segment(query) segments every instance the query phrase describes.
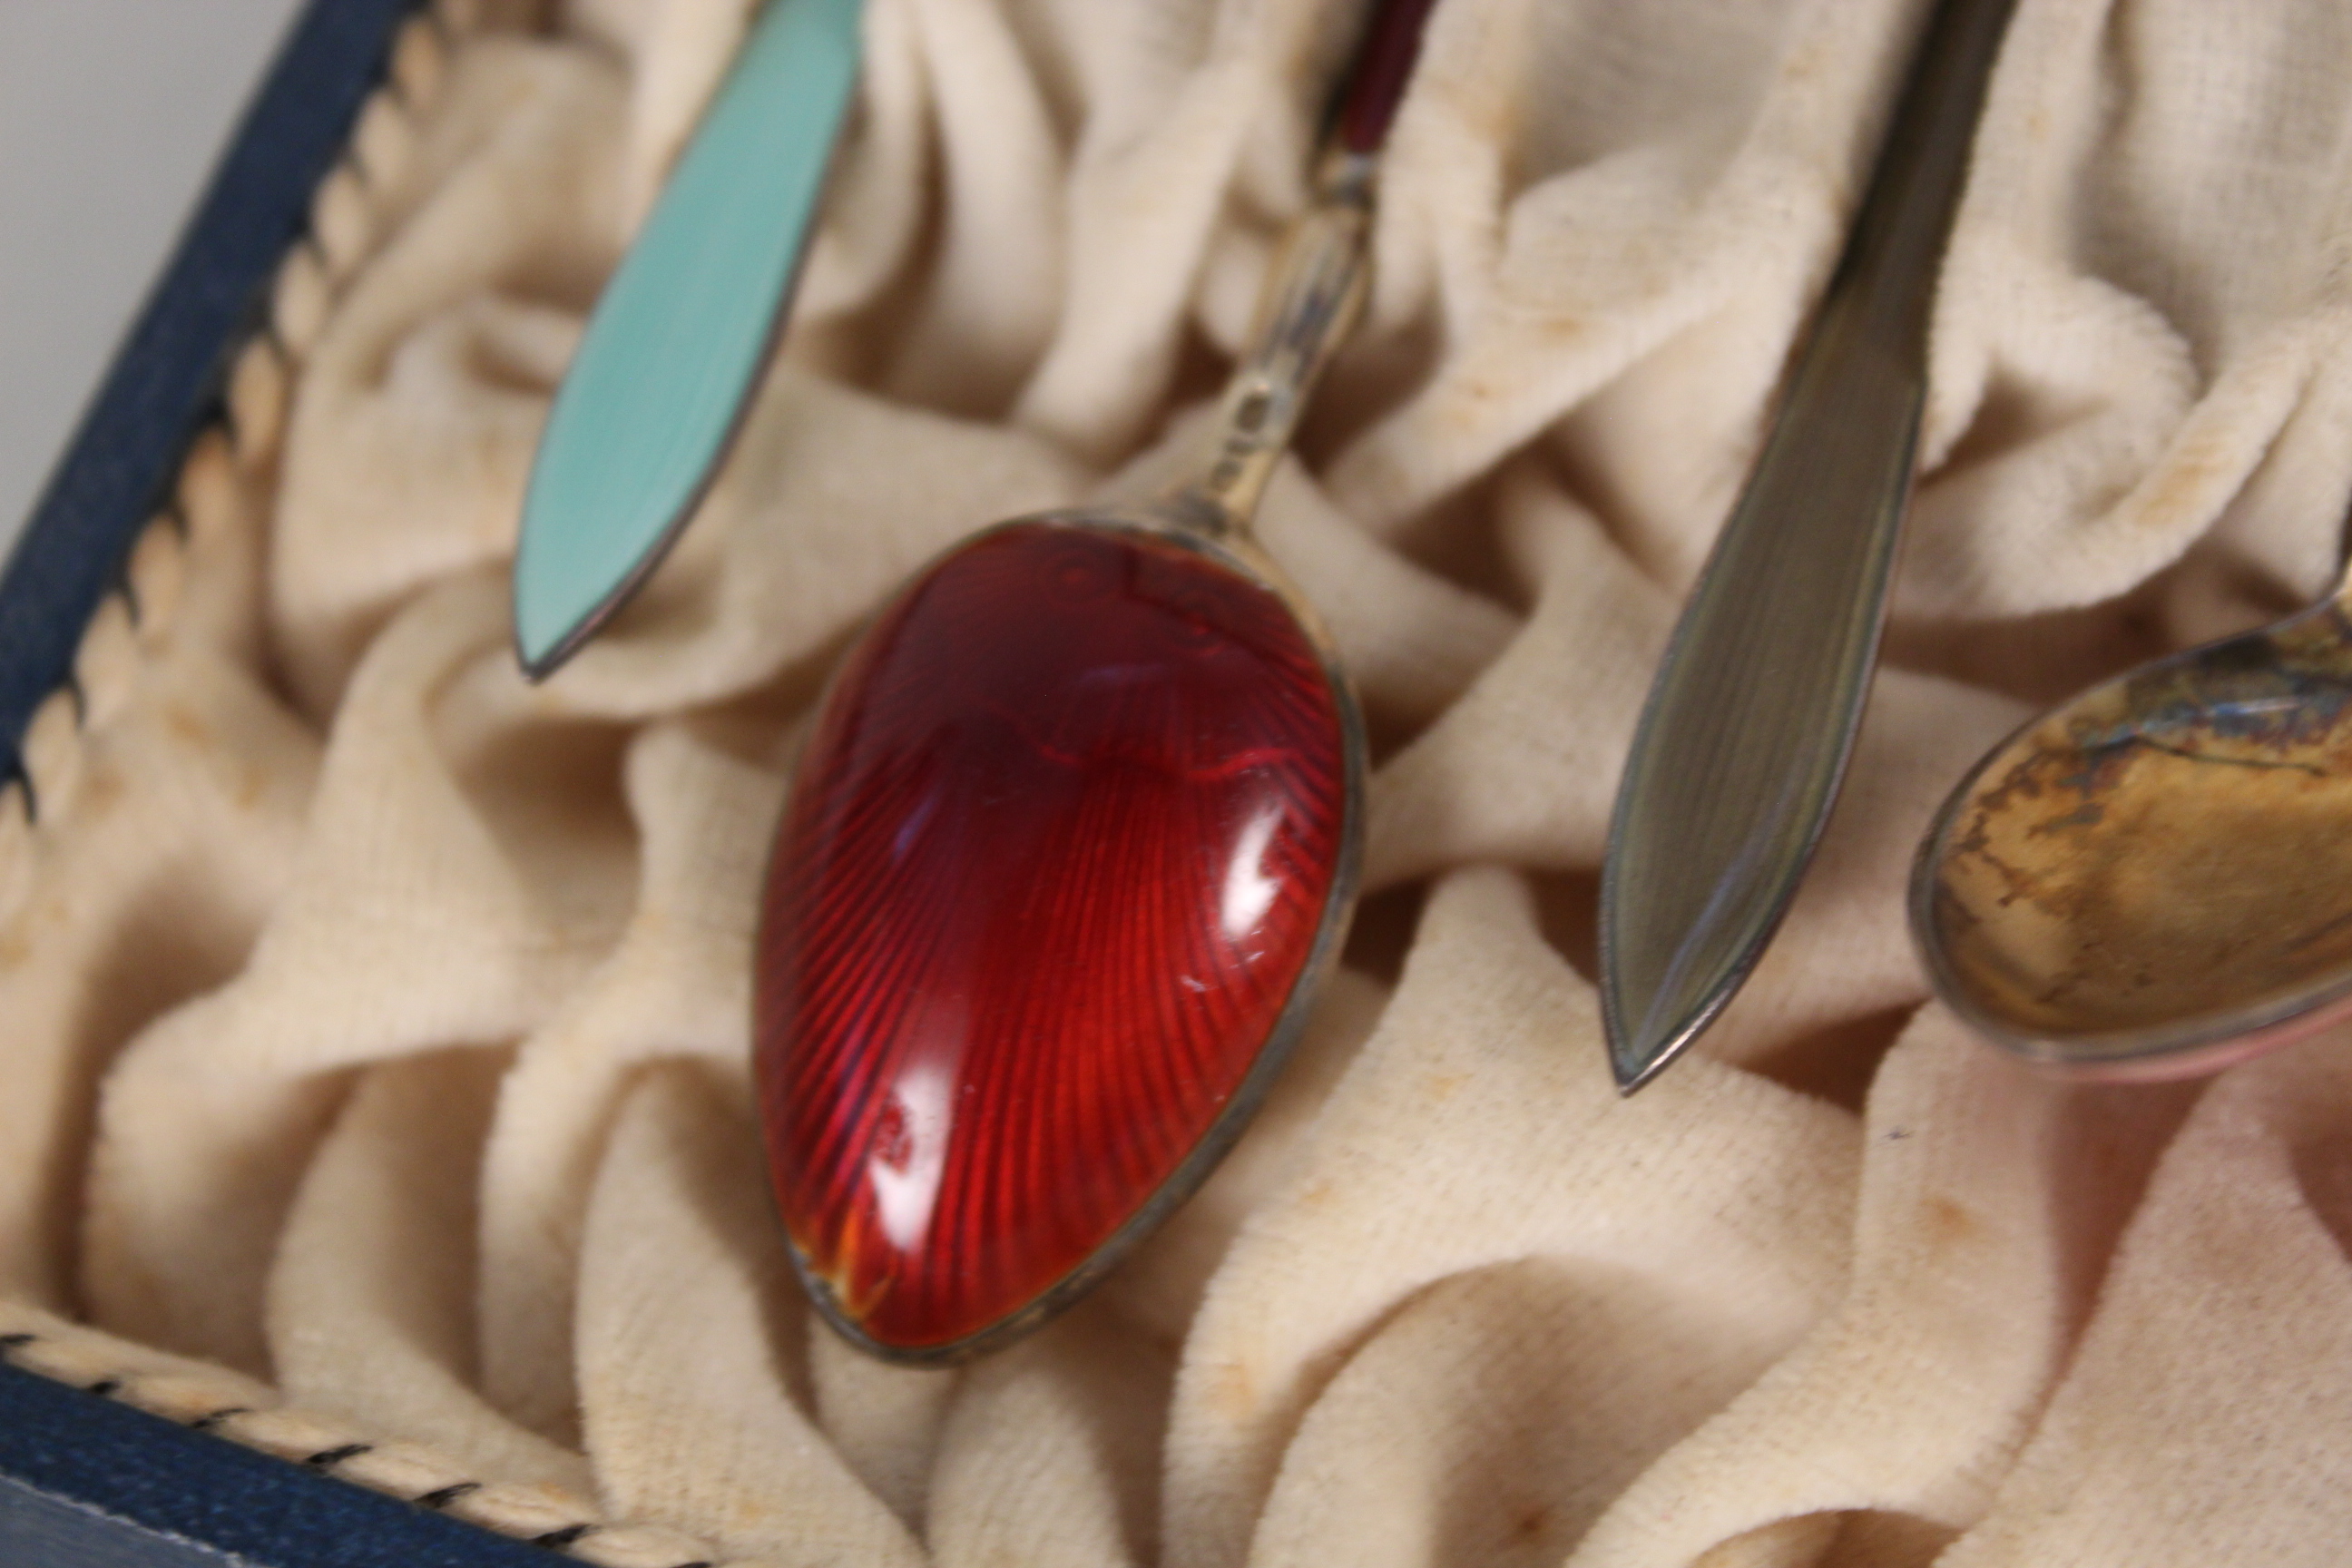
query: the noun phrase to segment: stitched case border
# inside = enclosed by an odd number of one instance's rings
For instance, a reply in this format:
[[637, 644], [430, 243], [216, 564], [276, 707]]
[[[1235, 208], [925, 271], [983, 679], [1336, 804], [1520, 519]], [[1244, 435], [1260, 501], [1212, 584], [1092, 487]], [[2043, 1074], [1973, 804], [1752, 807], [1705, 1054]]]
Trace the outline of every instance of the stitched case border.
[[43, 700], [71, 682], [79, 639], [110, 591], [121, 586], [130, 550], [140, 530], [168, 503], [182, 460], [202, 429], [221, 418], [233, 356], [264, 322], [272, 285], [289, 249], [307, 238], [315, 195], [341, 161], [363, 107], [384, 77], [400, 22], [421, 0], [312, 0], [289, 35], [163, 274], [141, 310], [37, 503], [0, 584], [0, 779], [26, 779], [19, 742]]
[[524, 1568], [547, 1560], [523, 1542], [481, 1534], [457, 1521], [352, 1488], [328, 1489], [277, 1458], [184, 1429], [146, 1413], [30, 1373], [0, 1365], [0, 1548], [63, 1550], [65, 1561], [89, 1561], [86, 1547], [99, 1519], [164, 1539], [142, 1546], [159, 1563], [248, 1563], [258, 1568], [405, 1568], [411, 1564], [443, 1564], [454, 1568]]
[[[84, 732], [103, 729], [152, 642], [170, 625], [184, 542], [236, 521], [238, 476], [266, 468], [283, 430], [289, 389], [344, 281], [378, 238], [368, 181], [402, 153], [416, 110], [434, 94], [452, 45], [494, 0], [312, 0], [289, 35], [175, 250], [59, 463], [0, 583], [0, 921], [26, 889], [35, 838], [69, 828]], [[371, 1568], [395, 1563], [467, 1568], [549, 1561], [547, 1551], [610, 1568], [709, 1568], [722, 1554], [680, 1531], [583, 1516], [583, 1505], [537, 1488], [481, 1480], [423, 1445], [367, 1440], [335, 1423], [257, 1399], [234, 1378], [155, 1373], [129, 1346], [0, 1300], [0, 1550], [50, 1560], [173, 1568], [236, 1562], [265, 1568]]]
[[177, 1564], [170, 1542], [196, 1544], [257, 1568], [363, 1568], [415, 1563], [474, 1568], [550, 1560], [512, 1554], [520, 1545], [551, 1551], [604, 1568], [734, 1568], [740, 1561], [683, 1531], [605, 1518], [578, 1499], [540, 1486], [477, 1479], [451, 1458], [417, 1442], [368, 1440], [335, 1420], [284, 1406], [244, 1379], [199, 1367], [161, 1371], [119, 1340], [0, 1300], [0, 1556], [47, 1521], [155, 1547], [155, 1568]]

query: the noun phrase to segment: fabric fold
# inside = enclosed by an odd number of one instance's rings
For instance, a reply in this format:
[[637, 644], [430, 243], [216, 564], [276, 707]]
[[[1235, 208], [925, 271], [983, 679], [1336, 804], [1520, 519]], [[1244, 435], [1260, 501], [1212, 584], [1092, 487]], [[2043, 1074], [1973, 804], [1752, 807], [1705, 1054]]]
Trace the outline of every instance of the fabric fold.
[[1979, 130], [1936, 309], [1920, 483], [1885, 652], [1843, 795], [1801, 897], [1746, 991], [1686, 1061], [1630, 1102], [1611, 1086], [1594, 993], [1594, 898], [1622, 757], [1680, 603], [1739, 489], [1863, 184], [1927, 1], [1441, 0], [1384, 164], [1369, 309], [1269, 489], [1262, 540], [1324, 622], [1363, 696], [1371, 742], [1363, 907], [1285, 1074], [1224, 1165], [1082, 1304], [998, 1358], [944, 1373], [880, 1364], [830, 1336], [797, 1294], [754, 1123], [748, 1009], [760, 888], [798, 742], [842, 648], [911, 571], [977, 527], [1032, 510], [1144, 496], [1179, 478], [1306, 182], [1319, 104], [1362, 16], [1355, 0], [869, 0], [861, 89], [785, 342], [693, 525], [622, 616], [542, 687], [514, 670], [505, 572], [534, 442], [586, 314], [751, 15], [745, 0], [574, 0], [492, 8], [364, 182], [285, 344], [291, 409], [279, 443], [203, 441], [130, 572], [142, 603], [92, 632], [71, 725], [54, 705], [38, 820], [0, 793], [0, 1324], [25, 1361], [95, 1382], [94, 1357], [303, 1432], [363, 1428], [407, 1469], [694, 1536], [743, 1563], [1846, 1568], [2333, 1561], [2351, 1528], [2332, 1459], [2352, 1410], [2348, 1034], [2337, 1029], [2192, 1088], [2080, 1088], [2026, 1075], [1931, 1003], [1904, 924], [1911, 851], [1941, 795], [2003, 731], [2090, 680], [2309, 600], [2336, 573], [2352, 467], [2352, 22], [2325, 0], [2020, 0]]

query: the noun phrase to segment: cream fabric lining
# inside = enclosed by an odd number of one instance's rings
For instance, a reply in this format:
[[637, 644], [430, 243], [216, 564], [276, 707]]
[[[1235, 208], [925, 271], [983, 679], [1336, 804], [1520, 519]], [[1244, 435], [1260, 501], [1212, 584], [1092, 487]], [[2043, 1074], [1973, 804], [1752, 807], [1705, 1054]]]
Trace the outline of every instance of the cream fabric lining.
[[1630, 1103], [1609, 1089], [1590, 977], [1591, 901], [1615, 773], [1672, 612], [1736, 489], [1803, 308], [1827, 272], [1921, 7], [1895, 0], [1445, 0], [1394, 136], [1371, 312], [1270, 498], [1264, 536], [1325, 613], [1364, 693], [1378, 742], [1362, 930], [1275, 1103], [1211, 1187], [1096, 1298], [1029, 1343], [959, 1373], [882, 1368], [814, 1327], [793, 1292], [762, 1187], [744, 1065], [750, 910], [801, 714], [857, 617], [928, 553], [981, 522], [1162, 474], [1242, 331], [1279, 218], [1297, 206], [1314, 101], [1356, 9], [1344, 0], [870, 0], [866, 92], [783, 361], [688, 541], [617, 629], [538, 690], [512, 670], [503, 570], [534, 435], [586, 307], [741, 28], [744, 0], [577, 0], [543, 36], [494, 26], [411, 59], [334, 183], [236, 387], [241, 433], [193, 457], [178, 506], [84, 647], [81, 725], [61, 695], [30, 738], [38, 826], [12, 805], [0, 847], [0, 1289], [12, 1322], [77, 1320], [368, 1432], [430, 1446], [466, 1472], [781, 1563], [1954, 1564], [2337, 1562], [2352, 1524], [2337, 1455], [2352, 1420], [2352, 1066], [2340, 1031], [2189, 1089], [2074, 1090], [2021, 1075], [1923, 1000], [1899, 914], [1905, 864], [1932, 804], [2029, 707], [2147, 653], [2271, 616], [2327, 584], [2351, 476], [2352, 18], [2322, 0], [2023, 0], [1992, 93], [1937, 311], [1927, 461], [1890, 648], [1844, 803], [1779, 945], [1702, 1053]]

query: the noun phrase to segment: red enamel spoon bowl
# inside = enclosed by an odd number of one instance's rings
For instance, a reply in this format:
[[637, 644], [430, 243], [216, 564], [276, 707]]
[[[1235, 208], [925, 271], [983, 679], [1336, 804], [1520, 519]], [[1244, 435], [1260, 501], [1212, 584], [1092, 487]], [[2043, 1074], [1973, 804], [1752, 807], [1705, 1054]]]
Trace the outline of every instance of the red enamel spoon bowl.
[[877, 619], [841, 671], [803, 760], [767, 888], [756, 992], [762, 1109], [776, 1192], [803, 1280], [826, 1317], [854, 1342], [894, 1359], [946, 1362], [1010, 1340], [1076, 1299], [1198, 1186], [1241, 1131], [1285, 1060], [1349, 921], [1359, 849], [1363, 746], [1353, 699], [1326, 647], [1249, 549], [1211, 542], [1153, 515], [1086, 512], [1030, 518], [992, 529], [932, 564]]
[[892, 1361], [939, 1365], [1003, 1346], [1073, 1302], [1196, 1189], [1239, 1135], [1286, 1058], [1344, 936], [1356, 893], [1366, 743], [1355, 698], [1315, 614], [1249, 536], [1248, 522], [1313, 382], [1361, 306], [1378, 140], [1406, 78], [1426, 0], [1387, 6], [1369, 36], [1315, 194], [1277, 261], [1253, 344], [1228, 387], [1195, 479], [1149, 505], [1051, 512], [996, 525], [937, 557], [877, 616], [836, 671], [797, 770], [766, 883], [755, 967], [755, 1061], [772, 1178], [798, 1274], [821, 1314], [852, 1342]]

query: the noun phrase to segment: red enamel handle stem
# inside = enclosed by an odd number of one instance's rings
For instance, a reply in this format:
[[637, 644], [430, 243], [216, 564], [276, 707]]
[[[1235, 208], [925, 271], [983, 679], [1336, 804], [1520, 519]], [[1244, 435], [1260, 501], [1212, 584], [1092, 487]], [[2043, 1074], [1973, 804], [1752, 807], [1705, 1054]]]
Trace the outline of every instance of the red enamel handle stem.
[[1361, 155], [1377, 152], [1382, 143], [1410, 79], [1419, 51], [1424, 24], [1437, 0], [1380, 0], [1355, 56], [1335, 122], [1335, 142], [1346, 153]]

